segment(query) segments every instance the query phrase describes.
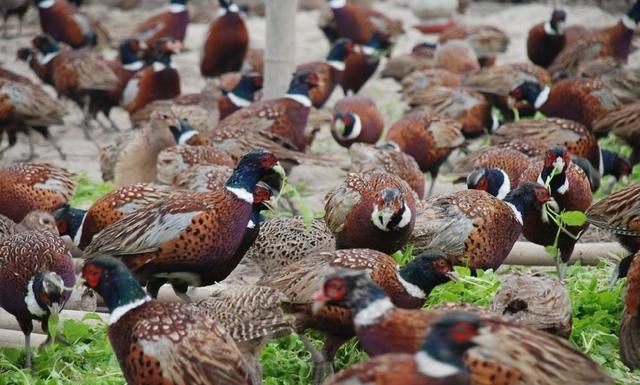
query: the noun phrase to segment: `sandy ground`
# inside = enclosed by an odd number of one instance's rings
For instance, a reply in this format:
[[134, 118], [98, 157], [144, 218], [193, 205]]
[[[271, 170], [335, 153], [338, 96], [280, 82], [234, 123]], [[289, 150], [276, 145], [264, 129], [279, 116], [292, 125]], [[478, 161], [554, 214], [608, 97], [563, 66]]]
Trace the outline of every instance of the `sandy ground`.
[[[456, 16], [460, 22], [471, 24], [485, 23], [501, 27], [512, 38], [507, 52], [498, 57], [500, 63], [521, 61], [526, 60], [525, 43], [528, 28], [534, 24], [547, 19], [553, 7], [539, 4], [511, 5], [484, 2], [471, 4], [465, 15]], [[96, 143], [84, 139], [81, 130], [81, 113], [75, 105], [67, 102], [68, 114], [65, 119], [65, 125], [51, 128], [69, 159], [62, 161], [52, 147], [41, 138], [34, 136], [38, 156], [35, 161], [52, 163], [66, 167], [73, 171], [85, 171], [93, 179], [100, 179], [97, 146], [110, 142], [114, 134], [108, 135], [97, 129], [92, 132]], [[198, 92], [206, 81], [200, 76], [198, 67], [200, 50], [208, 25], [192, 23], [189, 27], [186, 40], [186, 52], [177, 55], [174, 60], [180, 73], [183, 92]], [[300, 63], [322, 59], [328, 50], [328, 43], [317, 26], [319, 11], [298, 12], [296, 23], [296, 61]], [[84, 11], [99, 18], [116, 40], [127, 37], [133, 26], [147, 16], [157, 11], [160, 0], [146, 0], [142, 7], [128, 12], [114, 10], [99, 4], [89, 4]], [[308, 201], [314, 209], [319, 209], [326, 191], [336, 185], [344, 172], [340, 168], [314, 167], [301, 167], [293, 170], [290, 180], [297, 185], [303, 184], [310, 195]], [[405, 106], [398, 93], [399, 87], [394, 81], [376, 76], [360, 92], [375, 99], [384, 115], [388, 125], [402, 116]], [[27, 15], [23, 36], [0, 40], [0, 61], [2, 65], [21, 74], [35, 78], [28, 66], [15, 60], [15, 53], [18, 47], [29, 46], [29, 41], [39, 30], [36, 10], [32, 9]], [[390, 16], [403, 20], [407, 33], [400, 39], [393, 53], [397, 54], [408, 52], [418, 41], [436, 41], [436, 36], [425, 36], [409, 27], [419, 22], [410, 10], [397, 1], [377, 2], [376, 7]], [[613, 24], [617, 18], [597, 8], [588, 6], [567, 6], [568, 22], [597, 27]], [[327, 129], [323, 129], [319, 134], [312, 150], [317, 153], [330, 153], [348, 161], [347, 151], [334, 143]], [[265, 47], [265, 19], [260, 17], [247, 17], [252, 47]], [[0, 160], [0, 165], [7, 165], [24, 158], [28, 154], [27, 137], [20, 136], [19, 143]], [[113, 118], [123, 130], [128, 130], [130, 126], [125, 112], [119, 109], [112, 112]], [[436, 194], [453, 190], [445, 175], [436, 187]], [[343, 95], [337, 90], [327, 105], [331, 106]], [[103, 56], [110, 58], [115, 56], [115, 50], [106, 50]], [[639, 62], [640, 53], [631, 56], [630, 63]], [[11, 36], [15, 35], [15, 21], [11, 21]]]

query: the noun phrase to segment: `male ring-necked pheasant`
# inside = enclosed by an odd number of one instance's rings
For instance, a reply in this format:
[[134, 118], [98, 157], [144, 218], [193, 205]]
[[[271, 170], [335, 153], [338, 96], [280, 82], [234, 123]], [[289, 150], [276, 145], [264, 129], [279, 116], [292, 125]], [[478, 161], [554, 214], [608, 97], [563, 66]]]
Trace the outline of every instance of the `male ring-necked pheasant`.
[[84, 251], [87, 256], [108, 255], [120, 257], [142, 282], [146, 284], [151, 295], [156, 298], [160, 286], [169, 281], [178, 295], [189, 301], [185, 294], [188, 286], [206, 286], [223, 280], [237, 265], [242, 257], [236, 253], [243, 245], [245, 234], [255, 211], [262, 210], [262, 205], [254, 205], [254, 194], [257, 184], [262, 178], [273, 175], [284, 177], [284, 171], [273, 153], [259, 149], [246, 154], [240, 161], [222, 190], [210, 192], [186, 192], [172, 195], [139, 209], [108, 226], [96, 235]]
[[62, 239], [48, 231], [40, 231], [36, 230], [17, 233], [0, 239], [0, 307], [16, 317], [20, 327], [25, 336], [26, 366], [31, 368], [31, 354], [30, 337], [33, 327], [32, 320], [41, 321], [42, 327], [46, 334], [48, 328], [48, 320], [51, 315], [57, 316], [67, 300], [75, 283], [75, 277], [71, 255]]
[[325, 201], [325, 219], [329, 228], [335, 235], [337, 248], [359, 248], [366, 247], [389, 253], [393, 253], [405, 245], [413, 229], [415, 219], [416, 199], [413, 191], [405, 181], [396, 176], [383, 171], [372, 171], [359, 174], [351, 173], [341, 185], [327, 194]]
[[243, 359], [240, 351], [229, 335], [216, 323], [204, 314], [186, 304], [161, 302], [151, 299], [122, 262], [111, 257], [97, 256], [86, 261], [81, 274], [85, 284], [102, 296], [110, 312], [108, 332], [110, 342], [128, 384], [133, 385], [153, 384], [174, 385], [185, 384], [202, 385], [214, 383], [224, 385], [254, 385], [251, 374]]

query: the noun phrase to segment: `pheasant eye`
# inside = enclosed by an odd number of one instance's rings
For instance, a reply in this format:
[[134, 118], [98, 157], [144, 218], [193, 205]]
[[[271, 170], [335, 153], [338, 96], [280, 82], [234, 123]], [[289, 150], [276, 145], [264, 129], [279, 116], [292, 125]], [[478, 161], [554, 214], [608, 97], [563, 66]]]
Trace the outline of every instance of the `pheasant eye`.
[[455, 325], [451, 328], [450, 335], [451, 340], [455, 343], [463, 344], [467, 342], [477, 335], [478, 331], [476, 326], [470, 323], [462, 322], [464, 323], [459, 323]]
[[94, 288], [98, 286], [100, 279], [102, 269], [94, 265], [87, 265], [83, 270], [83, 277], [90, 288]]
[[329, 298], [333, 300], [342, 300], [346, 295], [347, 287], [346, 289], [346, 284], [343, 279], [333, 279], [327, 282], [324, 289], [325, 295]]

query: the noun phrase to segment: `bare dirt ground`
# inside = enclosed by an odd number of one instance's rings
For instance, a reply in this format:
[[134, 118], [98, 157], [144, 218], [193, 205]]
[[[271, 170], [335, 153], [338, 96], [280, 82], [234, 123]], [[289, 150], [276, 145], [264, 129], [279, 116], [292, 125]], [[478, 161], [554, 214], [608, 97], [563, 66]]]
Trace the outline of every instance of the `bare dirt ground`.
[[[538, 4], [517, 5], [483, 2], [471, 4], [465, 15], [459, 15], [455, 17], [460, 23], [496, 25], [506, 31], [511, 38], [508, 50], [497, 59], [499, 63], [526, 61], [525, 40], [529, 27], [548, 18], [553, 6]], [[82, 116], [80, 111], [73, 103], [67, 102], [68, 113], [65, 119], [65, 125], [52, 127], [52, 132], [69, 158], [63, 162], [53, 148], [40, 137], [34, 136], [38, 156], [34, 161], [47, 162], [66, 167], [73, 171], [84, 171], [93, 179], [99, 180], [98, 146], [110, 143], [114, 134], [105, 134], [99, 128], [93, 131], [95, 143], [84, 139], [81, 129]], [[110, 32], [115, 41], [127, 37], [133, 26], [163, 7], [164, 0], [145, 0], [142, 6], [131, 11], [113, 9], [96, 0], [84, 7], [84, 11], [100, 19]], [[176, 56], [174, 61], [180, 73], [183, 92], [197, 92], [204, 86], [205, 80], [200, 76], [198, 67], [200, 50], [207, 28], [207, 23], [192, 23], [189, 27], [186, 40], [186, 51]], [[317, 26], [319, 11], [299, 11], [296, 21], [296, 61], [300, 63], [322, 59], [330, 47]], [[311, 194], [308, 201], [314, 209], [320, 209], [325, 192], [337, 184], [344, 171], [339, 168], [315, 167], [299, 167], [293, 171], [290, 179], [292, 183], [305, 185], [305, 190]], [[39, 30], [36, 10], [32, 8], [27, 15], [22, 36], [16, 38], [15, 19], [10, 22], [10, 38], [0, 40], [0, 63], [7, 68], [37, 80], [27, 65], [14, 59], [17, 48], [29, 46], [30, 40]], [[405, 106], [398, 93], [399, 87], [393, 80], [380, 78], [376, 75], [360, 92], [373, 98], [383, 113], [388, 126], [402, 116]], [[416, 42], [435, 41], [437, 37], [423, 35], [410, 27], [419, 21], [404, 4], [406, 0], [376, 2], [376, 7], [391, 16], [403, 20], [407, 33], [398, 41], [394, 54], [407, 53]], [[578, 23], [594, 27], [606, 26], [615, 22], [619, 18], [593, 6], [566, 6], [569, 24]], [[348, 152], [334, 143], [327, 128], [319, 133], [312, 150], [317, 153], [329, 153], [342, 159], [348, 164]], [[261, 17], [249, 16], [247, 20], [253, 47], [263, 48], [265, 43], [265, 20]], [[0, 160], [1, 167], [25, 158], [28, 153], [27, 137], [19, 136], [19, 143]], [[130, 130], [130, 125], [126, 113], [118, 109], [111, 113], [122, 130]], [[445, 175], [437, 186], [436, 194], [463, 188], [463, 185], [451, 186]], [[327, 106], [331, 106], [343, 95], [337, 89]], [[640, 62], [640, 54], [636, 53], [630, 57], [630, 64]], [[115, 50], [106, 50], [102, 53], [109, 59], [115, 56]], [[199, 14], [198, 19], [206, 19], [214, 16]], [[193, 4], [192, 8], [204, 9]]]

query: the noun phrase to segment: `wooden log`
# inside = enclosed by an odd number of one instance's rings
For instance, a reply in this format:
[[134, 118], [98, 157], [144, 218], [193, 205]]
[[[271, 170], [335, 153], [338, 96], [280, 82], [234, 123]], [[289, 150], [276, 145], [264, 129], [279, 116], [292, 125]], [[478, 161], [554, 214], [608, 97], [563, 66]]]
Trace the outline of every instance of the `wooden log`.
[[263, 91], [265, 100], [281, 97], [285, 94], [292, 75], [295, 69], [295, 27], [297, 4], [297, 0], [266, 0], [266, 38], [265, 61], [264, 87]]
[[[0, 329], [0, 347], [7, 347], [24, 348], [24, 334], [20, 331], [4, 329]], [[36, 333], [32, 333], [30, 337], [31, 346], [35, 349], [36, 348], [45, 342], [47, 337], [45, 335]]]
[[[0, 308], [0, 329], [19, 331], [22, 332], [14, 316]], [[60, 314], [60, 320], [62, 321], [70, 319], [81, 320], [90, 312], [64, 309]], [[39, 321], [33, 323], [34, 329], [32, 330], [36, 333], [44, 334]], [[108, 322], [108, 314], [102, 313], [96, 313], [103, 321]], [[88, 319], [87, 324], [97, 324], [97, 321]]]
[[[610, 255], [615, 255], [622, 256], [628, 254], [626, 250], [616, 242], [603, 242], [601, 243], [577, 243], [571, 257], [570, 264], [575, 263], [579, 261], [582, 265], [592, 266], [597, 265], [600, 260], [614, 260]], [[555, 266], [553, 258], [546, 253], [544, 247], [528, 242], [522, 242], [518, 241], [514, 246], [504, 263], [510, 265], [539, 266]]]

